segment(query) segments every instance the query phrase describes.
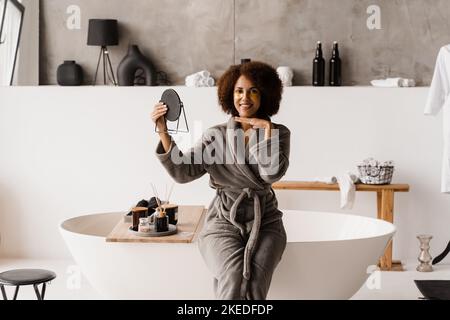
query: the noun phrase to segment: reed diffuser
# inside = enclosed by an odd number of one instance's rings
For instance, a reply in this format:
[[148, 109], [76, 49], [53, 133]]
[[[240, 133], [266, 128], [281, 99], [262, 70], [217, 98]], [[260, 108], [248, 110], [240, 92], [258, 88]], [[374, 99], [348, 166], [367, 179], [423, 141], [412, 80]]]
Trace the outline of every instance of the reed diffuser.
[[165, 209], [162, 205], [159, 199], [159, 197], [156, 189], [152, 183], [152, 187], [156, 197], [156, 199], [158, 206], [155, 213], [155, 231], [158, 232], [165, 232], [169, 231], [169, 218], [166, 213]]
[[155, 220], [155, 228], [156, 232], [165, 232], [169, 231], [169, 218], [166, 214], [166, 212], [162, 209], [158, 208], [157, 210], [157, 214]]

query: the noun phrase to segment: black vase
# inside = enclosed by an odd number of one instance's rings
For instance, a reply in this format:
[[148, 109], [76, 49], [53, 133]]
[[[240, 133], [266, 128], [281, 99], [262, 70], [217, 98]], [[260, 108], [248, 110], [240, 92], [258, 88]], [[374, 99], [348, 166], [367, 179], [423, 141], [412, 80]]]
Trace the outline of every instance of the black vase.
[[83, 81], [83, 71], [81, 66], [74, 61], [64, 61], [64, 63], [58, 67], [57, 72], [57, 83], [62, 86], [78, 86], [82, 85]]
[[136, 82], [136, 74], [138, 70], [142, 70], [143, 74], [140, 76], [143, 81], [142, 85], [151, 86], [157, 86], [157, 76], [156, 71], [153, 65], [150, 60], [143, 55], [140, 51], [137, 45], [130, 45], [127, 55], [123, 59], [119, 65], [117, 73], [118, 77], [118, 82], [119, 86], [134, 86]]

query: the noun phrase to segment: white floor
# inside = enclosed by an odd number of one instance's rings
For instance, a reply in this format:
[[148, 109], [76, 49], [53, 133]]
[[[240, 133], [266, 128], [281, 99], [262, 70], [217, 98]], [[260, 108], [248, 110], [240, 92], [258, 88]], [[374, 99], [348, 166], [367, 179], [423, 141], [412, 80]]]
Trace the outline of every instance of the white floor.
[[[57, 277], [46, 287], [45, 300], [81, 300], [102, 299], [81, 274], [78, 267], [73, 261], [67, 260], [46, 260], [0, 259], [0, 272], [15, 269], [30, 268], [51, 270], [56, 273]], [[33, 286], [24, 286], [19, 289], [18, 300], [36, 300], [36, 296], [34, 291]], [[14, 292], [14, 287], [5, 287], [7, 292], [8, 299], [12, 299]]]
[[385, 272], [375, 271], [369, 278], [366, 283], [352, 298], [355, 300], [416, 300], [424, 297], [417, 288], [413, 280], [450, 280], [450, 265], [445, 265], [445, 264], [433, 266], [434, 271], [426, 273], [415, 271], [419, 263], [417, 260], [410, 260], [403, 263], [405, 271], [401, 272]]
[[[430, 273], [422, 273], [415, 270], [418, 262], [412, 260], [404, 263], [406, 271], [402, 272], [385, 272], [375, 271], [369, 278], [366, 284], [356, 293], [352, 299], [359, 300], [416, 300], [422, 296], [416, 287], [413, 280], [429, 279], [450, 280], [450, 265], [438, 265], [434, 267], [434, 271]], [[57, 277], [47, 288], [45, 300], [81, 300], [102, 299], [83, 277], [80, 273], [79, 269], [73, 261], [67, 260], [38, 260], [0, 259], [0, 272], [12, 269], [29, 268], [49, 269], [56, 273]], [[37, 298], [31, 285], [20, 288], [18, 299], [25, 300], [33, 300]], [[7, 286], [7, 294], [9, 299], [12, 299], [14, 288]]]

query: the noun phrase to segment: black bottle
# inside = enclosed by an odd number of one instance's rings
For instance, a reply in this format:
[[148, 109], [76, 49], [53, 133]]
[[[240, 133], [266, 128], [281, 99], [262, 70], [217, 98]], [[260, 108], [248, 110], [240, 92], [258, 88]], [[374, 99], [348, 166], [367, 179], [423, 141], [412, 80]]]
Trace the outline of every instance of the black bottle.
[[313, 86], [324, 86], [325, 84], [325, 61], [323, 57], [322, 46], [321, 41], [317, 42], [316, 54], [315, 58], [313, 62]]
[[341, 86], [342, 84], [341, 69], [341, 58], [340, 60], [339, 52], [338, 43], [335, 41], [333, 45], [332, 56], [330, 60], [330, 72], [329, 85], [332, 86]]

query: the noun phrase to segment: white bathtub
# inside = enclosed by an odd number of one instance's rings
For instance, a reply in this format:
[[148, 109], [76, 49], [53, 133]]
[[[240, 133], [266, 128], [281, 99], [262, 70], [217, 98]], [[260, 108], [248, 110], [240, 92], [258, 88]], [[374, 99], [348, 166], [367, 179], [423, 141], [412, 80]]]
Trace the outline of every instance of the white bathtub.
[[[113, 213], [77, 217], [63, 222], [60, 226], [61, 233], [73, 257], [90, 283], [106, 299], [214, 299], [212, 277], [204, 264], [196, 243], [188, 244], [106, 243], [105, 238], [121, 218], [123, 213]], [[275, 272], [268, 298], [273, 299], [347, 299], [353, 296], [365, 282], [369, 276], [368, 267], [376, 264], [396, 230], [394, 225], [380, 220], [352, 215], [318, 212], [292, 211], [284, 211], [284, 222], [288, 238], [288, 243], [281, 262]]]

